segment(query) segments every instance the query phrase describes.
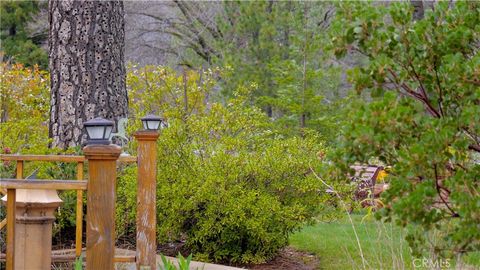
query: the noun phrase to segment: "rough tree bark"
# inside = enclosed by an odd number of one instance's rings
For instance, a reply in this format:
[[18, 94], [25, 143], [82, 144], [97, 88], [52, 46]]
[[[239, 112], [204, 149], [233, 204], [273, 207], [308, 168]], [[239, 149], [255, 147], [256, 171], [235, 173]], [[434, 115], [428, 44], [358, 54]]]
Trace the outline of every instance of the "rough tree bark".
[[49, 135], [53, 139], [52, 146], [63, 148], [81, 145], [86, 140], [86, 134], [83, 128], [84, 122], [96, 117], [103, 117], [114, 121], [127, 116], [128, 108], [124, 60], [124, 7], [122, 1], [81, 1], [49, 0], [49, 20], [50, 24], [49, 41], [49, 65], [51, 76], [51, 101]]

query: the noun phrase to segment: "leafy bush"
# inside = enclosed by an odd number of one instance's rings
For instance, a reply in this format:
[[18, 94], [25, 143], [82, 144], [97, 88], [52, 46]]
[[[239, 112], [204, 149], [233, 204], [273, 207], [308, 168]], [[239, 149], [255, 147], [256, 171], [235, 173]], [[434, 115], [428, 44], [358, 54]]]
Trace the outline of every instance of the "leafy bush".
[[15, 153], [44, 154], [49, 151], [48, 146], [49, 142], [48, 133], [49, 105], [49, 78], [47, 72], [41, 70], [37, 68], [26, 68], [19, 64], [11, 65], [4, 63], [0, 63], [0, 102], [1, 113], [0, 118], [0, 149], [8, 149], [8, 152]]
[[[214, 84], [206, 84], [212, 75], [189, 73], [186, 80], [165, 68], [147, 68], [143, 71], [131, 74], [127, 81], [134, 82], [136, 87], [129, 89], [134, 104], [145, 103], [133, 108], [132, 115], [139, 116], [141, 107], [150, 108], [161, 107], [169, 127], [163, 130], [158, 143], [158, 195], [157, 208], [158, 222], [157, 231], [159, 241], [163, 243], [186, 238], [186, 245], [194, 252], [196, 259], [238, 262], [262, 262], [271, 257], [281, 248], [287, 245], [288, 235], [315, 216], [323, 199], [318, 193], [324, 189], [310, 171], [310, 166], [317, 164], [316, 153], [323, 148], [315, 133], [306, 131], [305, 138], [285, 138], [278, 135], [269, 119], [258, 108], [248, 105], [249, 89], [239, 89], [235, 98], [228, 101], [226, 105], [205, 101]], [[144, 88], [144, 78], [150, 79], [157, 88], [153, 96], [150, 88]], [[183, 106], [185, 92], [190, 103]], [[135, 173], [132, 169], [131, 174], [123, 175], [123, 181]], [[125, 205], [126, 210], [133, 205]]]
[[133, 243], [135, 239], [129, 239], [135, 236], [136, 228], [136, 215], [137, 183], [137, 165], [133, 166], [126, 166], [118, 170], [116, 200], [117, 200], [115, 217], [116, 219], [116, 233], [117, 239], [127, 239]]
[[361, 52], [369, 60], [366, 64], [351, 71], [351, 78], [357, 91], [371, 93], [374, 101], [368, 104], [360, 103], [354, 104], [350, 122], [346, 124], [337, 157], [337, 165], [344, 167], [355, 162], [367, 162], [373, 158], [392, 166], [389, 176], [390, 188], [383, 194], [388, 207], [382, 210], [383, 217], [411, 229], [407, 239], [417, 255], [428, 253], [443, 257], [459, 255], [480, 249], [479, 211], [480, 201], [479, 185], [480, 167], [478, 160], [480, 153], [480, 125], [479, 87], [480, 61], [478, 42], [480, 38], [480, 23], [479, 4], [474, 2], [456, 2], [454, 6], [442, 1], [435, 5], [435, 9], [427, 10], [423, 19], [416, 21], [412, 19], [413, 7], [407, 3], [395, 3], [388, 6], [351, 3], [339, 5], [337, 21], [333, 24], [335, 52], [340, 56], [345, 54], [348, 49]]

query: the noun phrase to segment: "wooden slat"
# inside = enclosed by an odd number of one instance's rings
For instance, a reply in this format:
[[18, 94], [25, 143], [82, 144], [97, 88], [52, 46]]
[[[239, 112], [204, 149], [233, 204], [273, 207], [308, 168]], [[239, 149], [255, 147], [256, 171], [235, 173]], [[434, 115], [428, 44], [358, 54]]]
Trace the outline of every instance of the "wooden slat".
[[0, 231], [7, 223], [7, 219], [6, 218], [4, 219], [0, 222]]
[[18, 162], [17, 160], [16, 169], [16, 179], [23, 179], [23, 168], [24, 162], [20, 160]]
[[135, 156], [120, 156], [118, 160], [119, 162], [126, 163], [136, 163], [137, 161], [137, 157]]
[[[7, 189], [7, 232], [6, 239], [7, 237], [6, 258], [6, 270], [14, 270], [14, 261], [15, 256], [14, 252], [15, 248], [15, 218], [16, 204], [15, 206], [16, 198], [16, 189]], [[1, 182], [3, 185], [3, 181], [0, 181]]]
[[7, 179], [0, 179], [0, 188], [11, 189], [37, 189], [70, 190], [87, 190], [87, 181], [81, 180], [83, 181], [73, 180], [29, 180]]
[[[51, 259], [52, 257], [52, 262], [74, 262], [77, 258], [78, 257], [72, 254], [52, 254]], [[114, 262], [117, 263], [126, 263], [133, 262], [137, 261], [135, 256], [115, 256], [114, 258]], [[0, 262], [5, 261], [6, 255], [2, 253], [0, 253]], [[86, 259], [84, 256], [83, 258], [84, 262]]]
[[114, 262], [117, 263], [123, 263], [134, 262], [136, 261], [136, 257], [134, 256], [115, 256], [114, 258]]
[[[52, 262], [70, 262], [75, 261], [78, 256], [74, 255], [53, 255], [52, 253]], [[124, 263], [135, 262], [135, 256], [117, 256], [113, 258], [114, 263]], [[82, 259], [85, 260], [85, 257]]]
[[[0, 160], [9, 161], [35, 161], [56, 162], [85, 162], [85, 156], [61, 155], [12, 155], [0, 154]], [[118, 160], [119, 162], [128, 163], [133, 163], [137, 162], [137, 156], [120, 156]]]
[[52, 253], [52, 262], [74, 262], [76, 260], [77, 256], [72, 254], [73, 255], [53, 255]]
[[11, 161], [42, 161], [63, 162], [80, 162], [85, 161], [84, 156], [64, 155], [6, 155], [2, 154], [1, 156], [0, 154], [0, 160]]
[[[82, 236], [83, 206], [83, 191], [81, 190], [77, 190], [76, 211], [76, 239], [75, 254], [78, 258], [79, 257], [81, 256], [82, 248]], [[77, 180], [83, 180], [83, 174], [84, 164], [83, 162], [79, 162], [78, 164], [77, 162]]]

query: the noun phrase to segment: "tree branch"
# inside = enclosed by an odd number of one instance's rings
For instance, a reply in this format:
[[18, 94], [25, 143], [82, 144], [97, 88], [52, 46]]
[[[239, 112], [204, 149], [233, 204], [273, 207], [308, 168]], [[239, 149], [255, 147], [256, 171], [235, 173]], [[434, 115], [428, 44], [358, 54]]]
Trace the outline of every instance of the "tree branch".
[[[407, 94], [416, 99], [420, 101], [425, 105], [428, 112], [433, 116], [439, 119], [441, 115], [435, 110], [426, 97], [423, 93], [420, 93], [414, 90], [409, 86], [405, 83], [403, 83], [399, 86], [404, 90], [405, 90]], [[388, 68], [389, 73], [394, 77], [396, 81], [399, 81], [398, 78], [397, 74], [390, 68]]]
[[439, 178], [437, 168], [437, 164], [434, 164], [435, 181], [435, 185], [437, 192], [438, 195], [440, 199], [450, 212], [451, 212], [453, 218], [454, 217], [460, 217], [460, 215], [453, 210], [450, 206], [445, 200], [442, 195], [440, 189], [442, 188], [439, 184]]

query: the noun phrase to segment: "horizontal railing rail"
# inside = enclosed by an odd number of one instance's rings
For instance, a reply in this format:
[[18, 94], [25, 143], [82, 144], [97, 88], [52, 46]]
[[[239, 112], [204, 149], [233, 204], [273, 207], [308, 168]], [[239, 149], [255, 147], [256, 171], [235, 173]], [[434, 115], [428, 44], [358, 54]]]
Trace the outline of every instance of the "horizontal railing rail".
[[12, 189], [32, 189], [55, 190], [87, 190], [87, 180], [30, 180], [10, 179], [0, 178], [0, 188], [7, 189], [7, 190]]
[[[83, 149], [86, 156], [80, 155], [36, 155], [0, 154], [0, 164], [5, 165], [15, 162], [14, 178], [0, 178], [0, 193], [6, 193], [6, 219], [0, 222], [0, 228], [6, 226], [6, 254], [0, 254], [0, 261], [6, 261], [6, 270], [14, 270], [16, 258], [21, 264], [27, 257], [21, 252], [30, 252], [31, 245], [19, 248], [19, 257], [15, 257], [15, 237], [16, 209], [23, 206], [17, 204], [17, 190], [76, 190], [76, 231], [75, 254], [56, 254], [49, 258], [55, 261], [69, 261], [80, 258], [84, 249], [87, 269], [113, 269], [114, 263], [125, 262], [136, 263], [137, 269], [145, 268], [154, 269], [156, 265], [156, 193], [156, 179], [157, 155], [156, 144], [159, 134], [157, 130], [144, 130], [134, 133], [138, 143], [138, 156], [120, 155], [121, 150], [119, 146], [109, 145], [94, 146], [88, 145]], [[137, 164], [137, 206], [137, 221], [136, 252], [135, 256], [120, 256], [115, 254], [115, 185], [117, 170], [122, 168], [122, 164]], [[51, 162], [76, 163], [76, 180], [24, 179], [25, 162]], [[87, 197], [86, 234], [87, 238], [85, 250], [83, 247], [83, 194], [85, 190]], [[88, 164], [88, 180], [84, 180], [85, 164]], [[38, 238], [37, 243], [42, 242], [44, 246], [50, 245]], [[42, 264], [39, 260], [33, 258], [32, 262]], [[51, 245], [47, 248], [42, 251], [51, 250]], [[49, 269], [46, 265], [40, 267]], [[24, 196], [22, 192], [18, 196]]]
[[[72, 254], [54, 254], [52, 251], [51, 259], [52, 257], [52, 262], [71, 262], [75, 261], [78, 257], [76, 255]], [[114, 260], [115, 263], [133, 263], [136, 261], [136, 257], [132, 255], [129, 256], [125, 255], [121, 256], [119, 255], [115, 255]], [[0, 253], [0, 262], [5, 262], [6, 260], [6, 254]], [[87, 258], [83, 257], [83, 261], [87, 260], [85, 259]]]
[[[0, 160], [7, 161], [33, 161], [56, 162], [63, 162], [70, 163], [81, 162], [85, 162], [86, 160], [84, 156], [76, 155], [27, 155], [5, 154], [0, 154]], [[118, 159], [119, 162], [124, 163], [133, 163], [137, 162], [137, 156], [120, 156]]]
[[[83, 190], [86, 190], [87, 182], [83, 180], [84, 165], [87, 160], [83, 155], [31, 155], [9, 154], [0, 154], [0, 161], [11, 161], [16, 162], [16, 180], [10, 179], [1, 179], [0, 190], [0, 195], [4, 195], [7, 194], [7, 189], [55, 189], [62, 190], [69, 189], [76, 190], [76, 242], [76, 258], [81, 255], [83, 232]], [[77, 163], [76, 176], [77, 180], [33, 180], [35, 183], [31, 182], [32, 180], [24, 180], [24, 166], [26, 161], [31, 162], [54, 162]], [[137, 156], [120, 156], [117, 161], [121, 163], [137, 163]], [[8, 215], [6, 218], [0, 221], [0, 230], [8, 224]]]

